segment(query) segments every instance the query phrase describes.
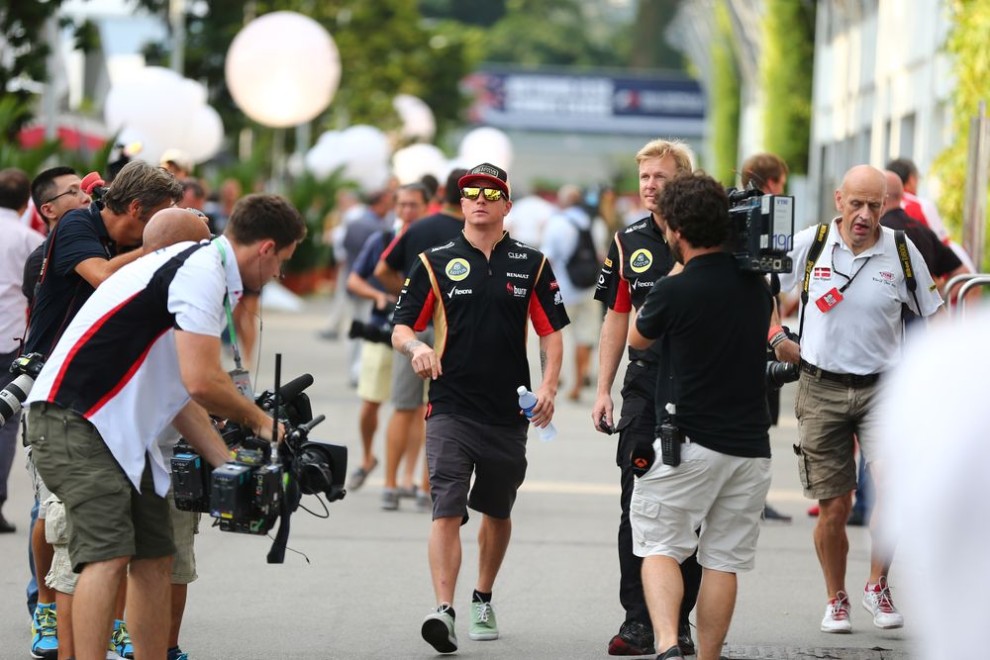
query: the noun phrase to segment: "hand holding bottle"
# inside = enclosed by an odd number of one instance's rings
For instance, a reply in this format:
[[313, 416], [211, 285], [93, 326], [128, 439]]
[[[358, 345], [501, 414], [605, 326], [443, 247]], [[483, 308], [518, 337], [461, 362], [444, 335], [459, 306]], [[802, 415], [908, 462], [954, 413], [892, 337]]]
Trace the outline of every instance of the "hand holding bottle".
[[551, 421], [553, 409], [551, 401], [550, 406], [542, 405], [536, 394], [530, 391], [524, 386], [518, 386], [517, 391], [519, 398], [519, 407], [525, 415], [539, 430], [541, 440], [546, 441], [553, 440], [556, 436], [557, 432]]

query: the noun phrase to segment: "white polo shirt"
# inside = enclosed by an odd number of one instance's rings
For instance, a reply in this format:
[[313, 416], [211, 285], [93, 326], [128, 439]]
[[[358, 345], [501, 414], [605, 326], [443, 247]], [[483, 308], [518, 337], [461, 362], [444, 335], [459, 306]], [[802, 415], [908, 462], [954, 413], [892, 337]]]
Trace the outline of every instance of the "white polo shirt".
[[[853, 254], [840, 235], [837, 223], [833, 219], [822, 251], [815, 264], [810, 282], [808, 302], [804, 307], [804, 321], [801, 342], [801, 358], [829, 372], [863, 375], [886, 371], [899, 360], [902, 338], [901, 304], [906, 303], [912, 311], [924, 317], [932, 315], [943, 302], [922, 257], [910, 239], [906, 240], [917, 284], [916, 293], [919, 309], [907, 288], [902, 267], [896, 251], [894, 231], [883, 226], [877, 243], [857, 255]], [[796, 234], [790, 256], [795, 264], [792, 273], [780, 275], [781, 290], [801, 289], [806, 261], [818, 226], [812, 226]], [[826, 312], [815, 303], [828, 293], [848, 285], [841, 293], [843, 299]]]
[[216, 240], [227, 253], [224, 260], [216, 244], [182, 242], [141, 258], [119, 270], [100, 285], [70, 323], [39, 376], [27, 402], [45, 401], [76, 412], [92, 423], [135, 488], [139, 490], [146, 455], [150, 456], [156, 494], [164, 497], [169, 489], [169, 471], [156, 438], [191, 399], [181, 380], [173, 329], [219, 337], [227, 322], [223, 302], [228, 289], [234, 305], [242, 292], [242, 283], [231, 245], [224, 236]]

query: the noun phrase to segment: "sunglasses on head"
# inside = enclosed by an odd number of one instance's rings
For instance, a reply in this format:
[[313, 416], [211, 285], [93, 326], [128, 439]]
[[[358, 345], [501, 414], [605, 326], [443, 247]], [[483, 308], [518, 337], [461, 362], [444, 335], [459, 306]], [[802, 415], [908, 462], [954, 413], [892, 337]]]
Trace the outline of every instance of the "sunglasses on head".
[[461, 189], [462, 198], [463, 197], [469, 200], [477, 200], [480, 195], [484, 195], [485, 200], [492, 202], [498, 201], [506, 195], [502, 190], [496, 188], [466, 187]]

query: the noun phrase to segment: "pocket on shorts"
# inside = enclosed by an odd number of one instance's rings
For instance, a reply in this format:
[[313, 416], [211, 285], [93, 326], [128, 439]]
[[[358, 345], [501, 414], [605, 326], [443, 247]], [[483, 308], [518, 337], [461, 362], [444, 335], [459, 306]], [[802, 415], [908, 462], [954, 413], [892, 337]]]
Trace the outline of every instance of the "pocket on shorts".
[[793, 449], [797, 457], [798, 465], [799, 479], [802, 485], [805, 490], [810, 490], [812, 487], [810, 480], [807, 457], [800, 445], [793, 445]]
[[630, 522], [635, 532], [643, 541], [654, 542], [660, 539], [659, 519], [661, 503], [656, 500], [638, 497], [634, 494], [630, 503]]
[[52, 545], [67, 544], [68, 540], [67, 527], [64, 504], [56, 497], [53, 495], [46, 500], [45, 536], [47, 542]]

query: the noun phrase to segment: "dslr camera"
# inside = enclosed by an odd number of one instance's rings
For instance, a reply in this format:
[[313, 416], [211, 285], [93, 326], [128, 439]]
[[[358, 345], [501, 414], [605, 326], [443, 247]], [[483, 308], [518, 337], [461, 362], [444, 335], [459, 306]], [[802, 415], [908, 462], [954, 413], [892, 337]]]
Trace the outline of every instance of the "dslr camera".
[[190, 447], [180, 440], [171, 463], [171, 477], [176, 507], [181, 510], [205, 512], [216, 518], [222, 531], [265, 535], [282, 515], [284, 524], [300, 503], [301, 495], [323, 495], [329, 503], [345, 497], [344, 481], [347, 464], [347, 447], [311, 441], [307, 438], [312, 428], [324, 420], [325, 416], [313, 417], [308, 397], [302, 392], [314, 382], [311, 375], [305, 374], [272, 391], [264, 391], [255, 402], [284, 425], [287, 433], [274, 451], [270, 442], [254, 435], [251, 430], [233, 423], [227, 423], [220, 434], [232, 450], [234, 459], [214, 470]]
[[381, 343], [391, 346], [391, 340], [393, 325], [392, 321], [395, 309], [395, 304], [391, 303], [385, 308], [384, 313], [387, 318], [386, 322], [381, 324], [371, 323], [367, 323], [357, 320], [353, 320], [348, 332], [348, 338], [353, 339], [361, 339], [375, 343]]
[[[776, 360], [774, 349], [768, 347], [767, 352], [766, 375], [766, 381], [767, 387], [774, 389], [780, 389], [786, 384], [792, 382], [797, 381], [799, 377], [799, 366], [795, 364]], [[799, 341], [799, 336], [795, 333], [791, 332], [787, 326], [783, 326], [783, 330], [787, 334], [788, 338], [794, 341]]]
[[751, 187], [741, 190], [731, 187], [727, 192], [729, 201], [730, 231], [729, 251], [733, 253], [741, 270], [762, 273], [790, 273], [793, 268], [793, 261], [786, 255], [793, 245], [794, 223], [794, 198], [790, 196], [766, 195], [758, 189]]
[[10, 372], [17, 376], [9, 384], [0, 391], [0, 429], [14, 416], [20, 411], [23, 403], [29, 394], [35, 381], [44, 365], [44, 357], [39, 353], [31, 353], [15, 358], [10, 367]]

